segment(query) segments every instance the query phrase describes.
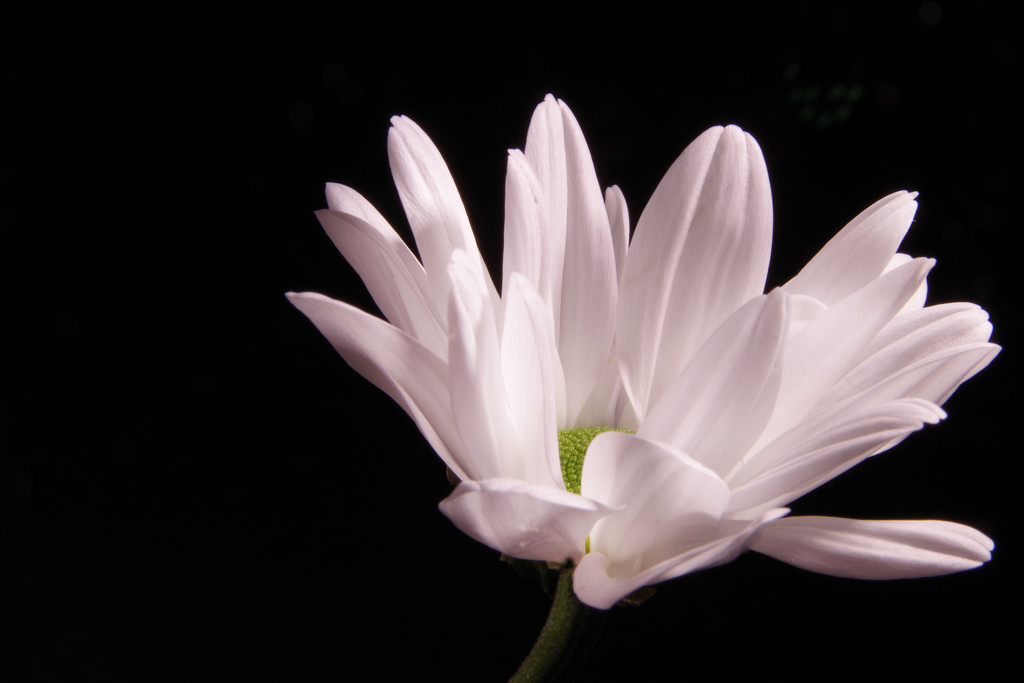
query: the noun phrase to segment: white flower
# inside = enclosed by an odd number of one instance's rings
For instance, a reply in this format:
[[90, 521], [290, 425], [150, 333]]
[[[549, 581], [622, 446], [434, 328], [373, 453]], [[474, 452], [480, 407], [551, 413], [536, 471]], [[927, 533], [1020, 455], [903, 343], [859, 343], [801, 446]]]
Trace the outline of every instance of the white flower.
[[[765, 164], [754, 138], [735, 127], [709, 129], [671, 167], [641, 216], [631, 243], [625, 200], [615, 186], [602, 195], [580, 127], [566, 106], [549, 96], [534, 112], [524, 152], [510, 151], [506, 184], [504, 272], [500, 297], [486, 271], [452, 178], [439, 153], [420, 128], [404, 117], [394, 118], [388, 145], [393, 174], [419, 250], [421, 263], [368, 201], [346, 186], [328, 185], [328, 209], [318, 214], [329, 236], [360, 275], [389, 323], [316, 293], [289, 295], [355, 369], [401, 404], [461, 483], [440, 508], [462, 531], [515, 558], [576, 562], [575, 592], [587, 604], [606, 608], [635, 589], [731, 559], [748, 547], [811, 570], [866, 579], [932, 575], [974, 567], [990, 558], [991, 540], [969, 527], [937, 521], [875, 522], [821, 518], [784, 518], [787, 503], [944, 415], [938, 405], [997, 354], [985, 312], [968, 303], [923, 308], [928, 261], [895, 253], [917, 205], [905, 191], [888, 196], [854, 219], [789, 284], [764, 295], [772, 231], [771, 197]], [[568, 491], [559, 463], [557, 431], [600, 426], [636, 430], [601, 434], [591, 443], [583, 465], [581, 495]]]

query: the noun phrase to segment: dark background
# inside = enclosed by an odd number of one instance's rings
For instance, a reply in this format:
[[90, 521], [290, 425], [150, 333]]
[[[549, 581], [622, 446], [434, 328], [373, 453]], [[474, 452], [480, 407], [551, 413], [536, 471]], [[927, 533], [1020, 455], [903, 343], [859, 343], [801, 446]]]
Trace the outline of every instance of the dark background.
[[529, 648], [548, 610], [543, 593], [449, 524], [435, 506], [450, 490], [441, 464], [400, 409], [348, 368], [282, 293], [316, 290], [374, 310], [358, 279], [324, 236], [313, 215], [328, 179], [356, 187], [408, 236], [386, 160], [388, 117], [406, 113], [426, 129], [448, 160], [492, 272], [499, 273], [506, 149], [523, 145], [531, 111], [548, 91], [569, 103], [587, 135], [602, 185], [620, 184], [634, 220], [665, 170], [690, 140], [712, 124], [737, 123], [758, 137], [771, 172], [777, 225], [769, 286], [784, 283], [845, 221], [891, 190], [917, 189], [922, 203], [903, 250], [939, 259], [930, 279], [931, 302], [974, 300], [990, 311], [1003, 355], [946, 403], [950, 418], [793, 504], [795, 513], [887, 518], [945, 518], [977, 526], [998, 543], [992, 564], [970, 573], [920, 581], [869, 583], [812, 575], [756, 555], [666, 585], [639, 609], [615, 610], [579, 680], [691, 680], [709, 675], [810, 680], [837, 673], [914, 677], [990, 674], [1009, 656], [1010, 633], [1000, 622], [1021, 610], [1012, 579], [1019, 575], [1016, 415], [1016, 212], [1010, 209], [1020, 189], [1020, 15], [942, 0], [934, 2], [764, 4], [666, 14], [631, 3], [608, 11], [508, 4], [458, 13], [431, 6], [272, 8], [215, 3], [131, 9], [95, 1], [40, 11], [7, 10], [2, 69], [6, 124], [0, 163], [5, 352], [0, 376], [0, 620], [18, 632], [0, 666], [12, 681], [110, 681], [505, 680]]

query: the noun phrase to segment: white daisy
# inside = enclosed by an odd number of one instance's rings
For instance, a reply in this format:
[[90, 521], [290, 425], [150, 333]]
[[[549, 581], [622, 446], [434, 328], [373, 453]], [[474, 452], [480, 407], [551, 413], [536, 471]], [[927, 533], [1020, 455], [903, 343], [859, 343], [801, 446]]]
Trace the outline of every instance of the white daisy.
[[850, 222], [789, 284], [764, 295], [772, 228], [771, 198], [765, 162], [754, 139], [736, 127], [711, 129], [698, 138], [669, 170], [641, 216], [631, 243], [625, 200], [614, 186], [602, 196], [584, 137], [567, 106], [549, 96], [535, 111], [524, 152], [510, 150], [506, 186], [504, 270], [500, 297], [483, 263], [454, 183], [438, 151], [419, 127], [404, 117], [394, 118], [388, 145], [393, 174], [423, 262], [417, 259], [378, 212], [353, 189], [328, 185], [328, 209], [318, 214], [330, 237], [360, 275], [388, 322], [317, 294], [289, 295], [355, 369], [401, 404], [461, 483], [440, 508], [464, 532], [512, 557], [574, 563], [577, 596], [592, 606], [607, 607], [637, 588], [723, 562], [750, 548], [815, 571], [868, 578], [923, 576], [970, 568], [988, 559], [992, 543], [976, 530], [946, 522], [864, 522], [823, 518], [783, 518], [785, 504], [944, 415], [938, 405], [998, 353], [985, 312], [968, 303], [923, 308], [926, 274], [933, 262], [895, 253], [917, 207], [912, 194], [894, 193]]

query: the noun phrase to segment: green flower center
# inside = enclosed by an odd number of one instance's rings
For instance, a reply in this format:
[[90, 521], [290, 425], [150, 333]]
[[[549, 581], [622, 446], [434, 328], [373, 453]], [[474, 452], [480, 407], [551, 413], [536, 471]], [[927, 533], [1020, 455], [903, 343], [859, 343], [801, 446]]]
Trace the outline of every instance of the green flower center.
[[581, 494], [581, 477], [584, 460], [587, 449], [594, 438], [603, 432], [612, 431], [627, 433], [636, 433], [630, 430], [606, 426], [584, 427], [557, 431], [562, 476], [567, 490], [576, 494]]

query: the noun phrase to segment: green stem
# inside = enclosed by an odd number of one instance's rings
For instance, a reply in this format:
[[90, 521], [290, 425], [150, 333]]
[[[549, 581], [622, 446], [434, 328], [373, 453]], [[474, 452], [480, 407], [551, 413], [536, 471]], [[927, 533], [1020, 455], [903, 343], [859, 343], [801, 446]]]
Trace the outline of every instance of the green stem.
[[576, 655], [586, 654], [577, 650], [590, 617], [596, 611], [584, 605], [577, 599], [573, 590], [572, 567], [567, 567], [560, 571], [552, 606], [545, 624], [535, 644], [509, 683], [543, 683], [549, 681]]

